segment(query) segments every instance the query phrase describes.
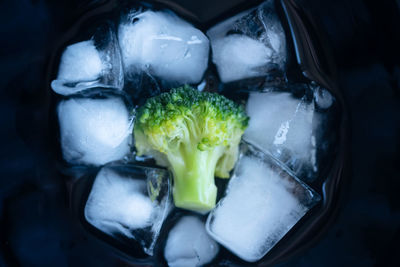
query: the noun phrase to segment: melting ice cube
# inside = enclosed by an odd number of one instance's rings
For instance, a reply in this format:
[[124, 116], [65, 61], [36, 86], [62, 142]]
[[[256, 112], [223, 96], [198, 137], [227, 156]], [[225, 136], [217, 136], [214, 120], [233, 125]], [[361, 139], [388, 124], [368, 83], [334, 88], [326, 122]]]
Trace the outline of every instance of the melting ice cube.
[[64, 95], [70, 95], [94, 87], [100, 87], [122, 89], [123, 83], [123, 75], [120, 52], [116, 37], [111, 25], [107, 24], [98, 28], [92, 39], [69, 45], [64, 51], [61, 58], [57, 79], [51, 83], [51, 87], [56, 93]]
[[201, 266], [211, 261], [217, 254], [219, 250], [219, 246], [206, 232], [204, 223], [198, 217], [192, 216], [186, 216], [181, 218], [171, 231], [169, 233], [164, 253], [166, 259], [170, 267], [178, 267]]
[[84, 164], [101, 165], [111, 161], [122, 159], [130, 150], [130, 143], [132, 128], [132, 119], [123, 100], [119, 97], [110, 97], [106, 99], [74, 98], [61, 101], [58, 107], [58, 115], [60, 127], [61, 143], [63, 156], [66, 161], [73, 164]]
[[284, 163], [296, 173], [299, 175], [303, 168], [310, 166], [314, 169], [317, 169], [315, 157], [316, 141], [312, 131], [319, 119], [318, 115], [314, 110], [314, 103], [307, 100], [305, 96], [299, 99], [292, 96], [292, 94], [287, 92], [266, 92], [264, 93], [250, 93], [246, 107], [246, 111], [250, 118], [249, 125], [244, 134], [244, 139], [250, 143], [264, 150], [269, 152]]
[[129, 76], [139, 75], [143, 71], [167, 81], [181, 83], [179, 84], [191, 83], [191, 84], [200, 82], [208, 64], [209, 46], [209, 42], [206, 36], [200, 31], [171, 12], [163, 11], [143, 11], [139, 10], [128, 15], [127, 21], [122, 23], [119, 27], [119, 39], [124, 65]]
[[235, 169], [234, 174], [229, 183], [225, 197], [220, 201], [208, 217], [206, 227], [209, 234], [217, 241], [244, 260], [252, 262], [259, 260], [288, 232], [319, 199], [316, 193], [281, 169], [269, 156], [249, 146], [244, 148], [245, 152], [239, 160]]
[[274, 70], [283, 70], [286, 60], [286, 42], [284, 32], [274, 7], [274, 1], [266, 1], [257, 8], [243, 12], [211, 28], [207, 33], [210, 38], [214, 63], [216, 64], [221, 81], [226, 83], [242, 79], [263, 76], [267, 75]]
[[123, 167], [103, 167], [96, 177], [85, 207], [84, 214], [87, 221], [94, 226], [103, 232], [117, 238], [120, 235], [133, 239], [140, 243], [146, 253], [152, 256], [154, 246], [159, 234], [162, 225], [172, 206], [170, 195], [170, 185], [167, 171], [160, 169], [144, 168], [131, 166]]

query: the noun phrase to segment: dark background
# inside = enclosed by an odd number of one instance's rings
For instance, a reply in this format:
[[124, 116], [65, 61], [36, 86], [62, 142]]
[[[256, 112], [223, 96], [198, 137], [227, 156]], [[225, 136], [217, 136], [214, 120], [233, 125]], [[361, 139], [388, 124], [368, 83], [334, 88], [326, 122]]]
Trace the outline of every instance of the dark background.
[[[351, 166], [348, 177], [348, 182], [337, 218], [322, 238], [307, 251], [278, 266], [400, 266], [400, 203], [399, 199], [400, 175], [400, 1], [322, 0], [302, 0], [297, 2], [315, 18], [320, 28], [326, 35], [333, 49], [333, 56], [339, 71], [339, 84], [349, 110], [351, 127]], [[99, 1], [2, 0], [0, 4], [0, 32], [1, 36], [0, 63], [0, 140], [1, 144], [0, 165], [0, 240], [0, 265], [43, 266], [102, 266], [119, 265], [101, 244], [96, 243], [72, 222], [67, 209], [68, 196], [64, 183], [58, 179], [54, 168], [48, 168], [52, 155], [46, 148], [48, 137], [48, 116], [50, 92], [43, 88], [43, 82], [48, 78], [49, 54], [76, 19], [90, 9], [92, 3], [107, 2]], [[191, 11], [205, 20], [216, 18], [219, 8], [234, 6], [237, 1], [219, 0], [191, 1]]]

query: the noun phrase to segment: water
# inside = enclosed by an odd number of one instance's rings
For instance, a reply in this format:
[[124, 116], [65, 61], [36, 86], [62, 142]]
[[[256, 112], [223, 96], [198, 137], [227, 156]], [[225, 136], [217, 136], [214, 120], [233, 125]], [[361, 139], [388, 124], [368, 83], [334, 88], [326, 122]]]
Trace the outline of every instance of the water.
[[119, 47], [114, 30], [114, 26], [111, 22], [98, 27], [90, 40], [83, 41], [67, 46], [64, 51], [61, 57], [57, 78], [51, 84], [52, 89], [57, 93], [63, 95], [69, 95], [89, 89], [97, 87], [110, 88], [121, 90], [123, 86], [123, 72]]
[[284, 32], [274, 6], [274, 1], [266, 1], [261, 5], [254, 9], [243, 12], [211, 28], [207, 33], [211, 41], [212, 53], [212, 59], [217, 68], [220, 79], [223, 83], [227, 83], [243, 79], [263, 76], [267, 76], [271, 73], [284, 70], [286, 59], [286, 41]]
[[58, 114], [61, 144], [63, 157], [66, 162], [73, 164], [101, 165], [113, 161], [122, 159], [130, 152], [131, 146], [131, 135], [133, 124], [132, 117], [122, 97], [118, 96], [109, 96], [105, 98], [92, 98], [76, 97], [63, 100], [59, 103], [57, 110]]
[[164, 254], [169, 266], [174, 267], [202, 266], [212, 260], [217, 254], [219, 250], [219, 246], [207, 233], [205, 229], [205, 223], [195, 216], [185, 216], [181, 218], [169, 232]]
[[[157, 78], [175, 85], [192, 84], [196, 84], [200, 82], [208, 65], [209, 42], [206, 36], [199, 30], [189, 23], [180, 18], [171, 11], [160, 11], [144, 10], [140, 8], [130, 11], [126, 17], [122, 18], [122, 22], [119, 27], [119, 32], [118, 36], [127, 77], [127, 80], [133, 80], [142, 79], [140, 75], [144, 75]], [[137, 87], [137, 83], [131, 85]], [[136, 88], [139, 91], [144, 89]]]
[[102, 168], [96, 177], [87, 201], [84, 212], [84, 216], [88, 222], [101, 231], [118, 239], [125, 238], [132, 239], [139, 243], [147, 254], [152, 255], [154, 247], [162, 225], [170, 210], [172, 205], [171, 198], [170, 180], [167, 171], [159, 169], [132, 167], [127, 168], [111, 166]]
[[241, 258], [250, 262], [254, 262], [262, 258], [318, 201], [319, 197], [314, 191], [282, 169], [266, 154], [250, 146], [244, 145], [242, 149], [243, 154], [236, 166], [233, 176], [230, 181], [224, 198], [218, 202], [217, 206], [210, 214], [207, 220], [207, 230], [210, 235], [221, 244]]

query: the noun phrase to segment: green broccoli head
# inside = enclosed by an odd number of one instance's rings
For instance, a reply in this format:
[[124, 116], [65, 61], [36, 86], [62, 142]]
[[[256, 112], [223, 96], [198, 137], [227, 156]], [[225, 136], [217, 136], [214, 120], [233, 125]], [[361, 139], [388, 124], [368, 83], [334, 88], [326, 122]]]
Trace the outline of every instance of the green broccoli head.
[[248, 124], [249, 119], [243, 108], [232, 101], [216, 93], [200, 92], [189, 87], [189, 86], [177, 88], [147, 100], [145, 104], [138, 109], [134, 130], [135, 143], [138, 155], [151, 155], [155, 157], [158, 163], [167, 165], [172, 171], [174, 178], [173, 196], [174, 202], [177, 207], [203, 212], [210, 210], [215, 206], [217, 188], [214, 183], [214, 175], [223, 178], [228, 178], [231, 171], [238, 157], [238, 148], [241, 137]]

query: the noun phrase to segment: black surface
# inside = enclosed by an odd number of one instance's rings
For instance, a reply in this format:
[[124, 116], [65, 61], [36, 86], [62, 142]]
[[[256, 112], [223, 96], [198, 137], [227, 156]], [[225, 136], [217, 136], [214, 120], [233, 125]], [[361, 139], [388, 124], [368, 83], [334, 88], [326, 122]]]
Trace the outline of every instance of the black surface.
[[[333, 1], [302, 0], [297, 2], [318, 21], [318, 25], [326, 34], [333, 49], [333, 55], [339, 70], [339, 83], [350, 111], [352, 131], [351, 148], [351, 169], [348, 186], [337, 219], [325, 235], [309, 250], [279, 266], [400, 266], [400, 204], [398, 192], [400, 185], [400, 3], [395, 1], [375, 1], [347, 0]], [[0, 122], [1, 128], [0, 189], [1, 237], [0, 265], [43, 266], [120, 266], [108, 247], [95, 241], [73, 222], [68, 210], [68, 191], [63, 182], [57, 178], [55, 166], [47, 167], [53, 154], [45, 149], [48, 138], [48, 100], [50, 93], [40, 87], [47, 77], [49, 52], [62, 38], [74, 21], [91, 8], [87, 3], [108, 1], [77, 1], [3, 0], [0, 4], [0, 20], [2, 47], [0, 51], [1, 72]], [[225, 4], [234, 6], [234, 1], [203, 1], [199, 4], [193, 4], [193, 13], [197, 12], [206, 20], [219, 15], [212, 11]], [[4, 236], [12, 237], [5, 243]]]

